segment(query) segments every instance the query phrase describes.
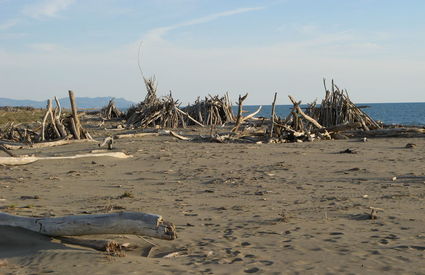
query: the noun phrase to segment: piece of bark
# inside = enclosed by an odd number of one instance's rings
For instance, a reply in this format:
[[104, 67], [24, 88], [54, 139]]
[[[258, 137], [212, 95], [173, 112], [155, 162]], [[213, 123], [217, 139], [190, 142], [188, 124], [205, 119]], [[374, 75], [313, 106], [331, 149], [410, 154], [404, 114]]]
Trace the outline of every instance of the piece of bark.
[[177, 237], [175, 227], [172, 223], [164, 221], [160, 215], [151, 214], [136, 212], [121, 212], [119, 213], [88, 215], [82, 215], [47, 218], [39, 217], [25, 217], [12, 215], [4, 213], [0, 213], [0, 225], [19, 227], [45, 235], [52, 236], [74, 236], [104, 234], [130, 234], [148, 236], [161, 239], [169, 240], [173, 240]]

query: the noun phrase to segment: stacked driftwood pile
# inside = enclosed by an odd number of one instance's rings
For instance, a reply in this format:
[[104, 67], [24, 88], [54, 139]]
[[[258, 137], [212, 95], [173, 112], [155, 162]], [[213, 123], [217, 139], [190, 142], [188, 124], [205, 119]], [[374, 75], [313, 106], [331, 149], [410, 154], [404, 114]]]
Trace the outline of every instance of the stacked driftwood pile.
[[102, 118], [108, 120], [116, 118], [122, 118], [124, 115], [123, 111], [122, 113], [115, 105], [113, 97], [109, 102], [107, 106], [103, 107], [100, 112]]
[[30, 143], [34, 140], [39, 140], [40, 135], [37, 131], [29, 129], [29, 128], [24, 126], [20, 124], [16, 124], [13, 122], [9, 122], [2, 128], [0, 128], [0, 139], [14, 142], [23, 143]]
[[15, 142], [29, 144], [40, 142], [67, 139], [74, 139], [78, 140], [83, 139], [87, 139], [92, 140], [92, 138], [88, 132], [81, 125], [79, 117], [77, 113], [77, 109], [73, 92], [69, 90], [69, 95], [71, 103], [71, 114], [67, 115], [62, 113], [62, 109], [58, 99], [55, 96], [54, 100], [56, 104], [55, 108], [53, 108], [51, 99], [48, 100], [47, 105], [46, 112], [41, 123], [41, 128], [38, 124], [36, 127], [30, 125], [26, 127], [20, 125], [16, 125], [12, 122], [7, 123], [3, 129], [0, 129], [0, 139]]
[[[198, 97], [194, 104], [183, 108], [183, 112], [184, 111], [197, 121], [205, 125], [211, 126], [212, 125], [222, 125], [228, 123], [235, 122], [235, 118], [232, 111], [232, 105], [229, 98], [227, 92], [224, 97], [214, 96], [210, 95], [203, 100]], [[187, 125], [196, 125], [192, 120], [187, 120]]]
[[62, 139], [92, 139], [91, 135], [81, 125], [77, 110], [74, 93], [71, 91], [69, 91], [69, 96], [71, 104], [71, 113], [67, 116], [63, 116], [60, 104], [56, 97], [55, 98], [56, 105], [54, 110], [52, 104], [52, 100], [48, 99], [47, 109], [45, 115], [43, 119], [41, 132], [39, 141], [48, 141]]
[[312, 102], [307, 109], [307, 114], [309, 115], [322, 125], [328, 127], [345, 124], [355, 124], [360, 123], [364, 131], [381, 128], [381, 125], [375, 121], [352, 102], [349, 97], [347, 90], [342, 89], [340, 90], [337, 85], [335, 85], [333, 79], [331, 85], [331, 90], [329, 91], [326, 86], [326, 82], [324, 79], [324, 84], [326, 93], [325, 97], [321, 102], [320, 106], [316, 106], [316, 102]]
[[144, 128], [150, 127], [171, 128], [186, 127], [188, 119], [198, 125], [203, 126], [203, 124], [193, 118], [188, 114], [179, 108], [180, 104], [178, 100], [174, 100], [171, 93], [167, 96], [160, 98], [158, 98], [156, 94], [157, 90], [157, 85], [155, 77], [153, 77], [148, 79], [144, 77], [144, 81], [147, 89], [147, 94], [143, 102], [140, 103], [136, 106], [129, 109], [127, 113], [127, 127]]

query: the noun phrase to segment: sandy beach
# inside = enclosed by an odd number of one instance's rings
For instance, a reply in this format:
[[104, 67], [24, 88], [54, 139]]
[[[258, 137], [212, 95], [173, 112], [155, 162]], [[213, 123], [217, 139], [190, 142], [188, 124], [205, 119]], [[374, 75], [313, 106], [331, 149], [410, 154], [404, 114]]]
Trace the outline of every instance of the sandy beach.
[[[421, 138], [370, 139], [366, 142], [360, 142], [356, 139], [284, 144], [227, 144], [181, 141], [169, 136], [153, 136], [149, 137], [116, 140], [113, 150], [125, 152], [134, 156], [128, 159], [94, 158], [55, 160], [42, 160], [23, 166], [0, 166], [0, 207], [2, 212], [25, 216], [58, 216], [126, 211], [136, 211], [158, 214], [176, 225], [178, 238], [172, 241], [168, 241], [130, 235], [87, 236], [88, 239], [107, 239], [138, 246], [121, 257], [112, 256], [89, 248], [63, 244], [58, 240], [25, 230], [2, 226], [0, 230], [0, 274], [247, 274], [375, 274], [379, 273], [406, 274], [425, 274], [425, 225], [423, 200], [425, 196], [425, 140]], [[20, 154], [35, 154], [39, 156], [56, 156], [86, 153], [97, 148], [97, 144], [81, 143], [49, 148], [14, 151]], [[376, 220], [370, 220], [370, 207], [382, 208]], [[404, 148], [407, 143], [417, 144], [415, 148]], [[338, 153], [350, 148], [355, 154]], [[190, 128], [185, 134], [192, 134]]]

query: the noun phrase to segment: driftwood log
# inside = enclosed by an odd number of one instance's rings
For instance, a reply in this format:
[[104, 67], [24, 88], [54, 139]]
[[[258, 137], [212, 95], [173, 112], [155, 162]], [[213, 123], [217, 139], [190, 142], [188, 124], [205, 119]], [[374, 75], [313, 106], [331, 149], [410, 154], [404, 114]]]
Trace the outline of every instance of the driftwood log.
[[55, 141], [45, 142], [36, 143], [28, 145], [27, 144], [11, 143], [2, 143], [2, 144], [5, 148], [9, 150], [26, 149], [37, 149], [42, 148], [59, 146], [64, 145], [77, 143], [92, 142], [96, 142], [95, 140], [83, 139], [81, 140], [59, 140]]
[[6, 226], [19, 227], [45, 235], [52, 236], [74, 236], [104, 234], [128, 234], [141, 235], [168, 240], [173, 240], [177, 238], [175, 227], [172, 223], [164, 221], [160, 215], [142, 213], [138, 212], [123, 212], [119, 213], [104, 214], [88, 215], [80, 215], [49, 218], [37, 217], [25, 217], [12, 215], [4, 213], [0, 213], [0, 225]]
[[129, 155], [128, 155], [122, 152], [104, 152], [106, 153], [84, 154], [79, 154], [71, 156], [67, 156], [45, 157], [26, 156], [12, 157], [0, 157], [0, 165], [8, 165], [12, 166], [19, 165], [23, 165], [35, 162], [39, 160], [52, 160], [69, 159], [73, 159], [89, 157], [111, 157], [123, 159], [124, 158], [129, 158], [133, 156]]

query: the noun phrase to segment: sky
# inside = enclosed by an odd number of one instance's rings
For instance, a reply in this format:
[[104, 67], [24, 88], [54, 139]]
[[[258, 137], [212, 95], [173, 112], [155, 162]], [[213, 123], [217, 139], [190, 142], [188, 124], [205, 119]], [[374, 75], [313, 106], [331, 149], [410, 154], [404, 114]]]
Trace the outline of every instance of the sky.
[[77, 96], [95, 97], [100, 96], [122, 97], [137, 102], [144, 100], [146, 92], [138, 65], [139, 61], [145, 77], [156, 75], [159, 96], [171, 93], [184, 104], [192, 102], [199, 96], [228, 93], [235, 102], [239, 94], [249, 93], [247, 104], [271, 104], [274, 93], [278, 93], [277, 104], [289, 104], [288, 94], [305, 103], [324, 97], [323, 78], [333, 79], [340, 88], [347, 89], [352, 100], [361, 103], [384, 102], [425, 102], [425, 0], [233, 0], [0, 0], [0, 97], [23, 99], [45, 100], [54, 96], [65, 97], [68, 90], [74, 90]]

